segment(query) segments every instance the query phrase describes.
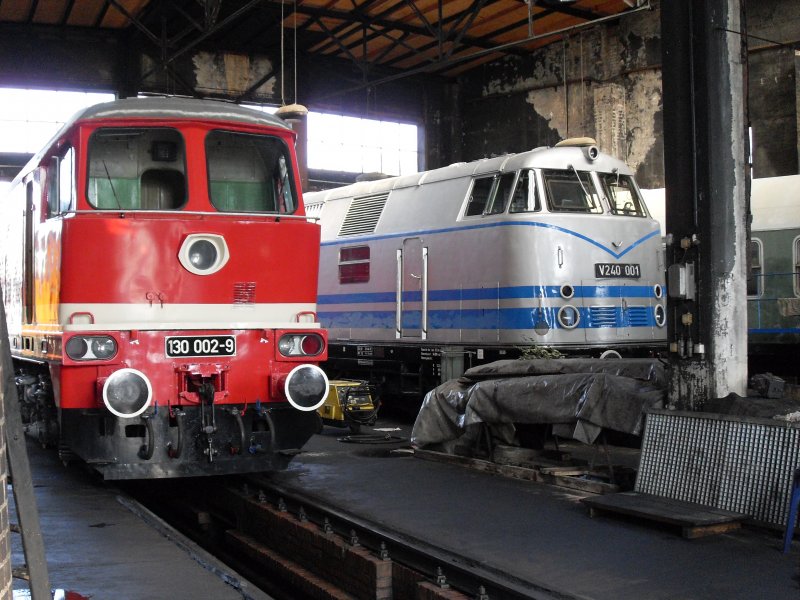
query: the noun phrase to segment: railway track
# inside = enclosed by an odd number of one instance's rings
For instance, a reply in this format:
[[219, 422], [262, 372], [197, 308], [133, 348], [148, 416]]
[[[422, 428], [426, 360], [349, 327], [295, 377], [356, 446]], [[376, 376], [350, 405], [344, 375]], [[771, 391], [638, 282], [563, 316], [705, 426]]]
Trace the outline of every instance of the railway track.
[[128, 491], [142, 503], [184, 534], [278, 600], [296, 600], [310, 598], [361, 598], [401, 600], [474, 598], [481, 600], [573, 600], [576, 596], [532, 582], [520, 580], [428, 541], [415, 538], [351, 514], [342, 508], [275, 484], [268, 476], [245, 476], [145, 482]]

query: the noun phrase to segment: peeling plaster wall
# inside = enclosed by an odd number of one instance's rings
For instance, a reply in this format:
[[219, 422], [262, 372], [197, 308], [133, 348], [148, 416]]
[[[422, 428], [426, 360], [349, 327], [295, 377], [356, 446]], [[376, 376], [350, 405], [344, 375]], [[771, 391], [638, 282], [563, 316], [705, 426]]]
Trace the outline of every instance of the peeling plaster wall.
[[644, 11], [610, 24], [575, 32], [564, 40], [524, 56], [510, 57], [487, 65], [461, 78], [464, 140], [462, 154], [450, 156], [446, 162], [476, 159], [485, 156], [522, 151], [539, 146], [550, 145], [568, 137], [590, 136], [596, 138], [601, 149], [623, 159], [634, 168], [642, 187], [663, 187], [663, 164], [660, 61], [661, 57], [659, 11]]
[[[236, 98], [248, 92], [248, 99], [255, 102], [279, 104], [281, 100], [281, 91], [277, 71], [253, 91], [251, 87], [275, 70], [273, 63], [268, 57], [224, 52], [213, 53], [200, 51], [176, 62], [173, 72], [178, 73], [184, 86], [178, 87], [174, 81], [170, 84], [166, 73], [152, 58], [144, 54], [141, 58], [141, 74], [145, 77], [141, 85], [145, 90], [163, 93], [166, 87], [168, 93], [184, 94], [195, 93], [205, 96], [228, 98]], [[289, 65], [287, 80], [284, 84], [285, 89], [293, 93], [292, 70]], [[183, 89], [189, 85], [192, 89]]]

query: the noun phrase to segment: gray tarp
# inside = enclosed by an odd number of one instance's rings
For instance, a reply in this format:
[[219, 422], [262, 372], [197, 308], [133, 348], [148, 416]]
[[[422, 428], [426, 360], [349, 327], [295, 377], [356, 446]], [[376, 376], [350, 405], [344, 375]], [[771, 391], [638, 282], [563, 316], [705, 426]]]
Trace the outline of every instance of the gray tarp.
[[484, 422], [489, 425], [493, 437], [505, 443], [514, 443], [515, 424], [552, 424], [560, 428], [560, 436], [567, 430], [577, 439], [591, 444], [603, 428], [637, 435], [641, 433], [644, 412], [650, 408], [662, 408], [666, 397], [667, 382], [666, 367], [661, 361], [653, 359], [535, 359], [531, 360], [503, 360], [470, 369], [459, 379], [449, 381], [427, 393], [412, 430], [412, 444], [419, 448], [436, 445], [445, 451], [452, 451], [453, 442], [466, 433], [470, 427]]

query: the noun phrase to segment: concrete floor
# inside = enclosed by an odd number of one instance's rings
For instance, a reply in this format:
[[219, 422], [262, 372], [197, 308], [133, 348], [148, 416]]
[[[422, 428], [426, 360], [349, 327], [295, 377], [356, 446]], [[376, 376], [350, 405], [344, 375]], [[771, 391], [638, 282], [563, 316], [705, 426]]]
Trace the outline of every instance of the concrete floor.
[[[418, 538], [430, 540], [491, 569], [496, 569], [572, 598], [606, 600], [647, 599], [800, 599], [800, 541], [796, 540], [789, 554], [783, 555], [781, 533], [749, 528], [737, 532], [691, 540], [645, 523], [606, 517], [591, 518], [580, 500], [585, 494], [544, 484], [519, 481], [389, 452], [391, 448], [408, 444], [350, 444], [337, 441], [348, 432], [328, 427], [313, 438], [287, 471], [272, 475], [275, 483], [316, 496], [358, 516]], [[170, 540], [120, 503], [116, 490], [76, 467], [64, 468], [53, 452], [28, 444], [52, 587], [77, 593], [73, 598], [129, 600], [217, 600], [265, 597], [244, 582], [244, 592], [225, 583], [213, 571], [226, 569], [189, 542]], [[409, 438], [409, 427], [381, 418], [374, 431], [366, 427], [362, 433], [390, 433]], [[23, 563], [19, 536], [14, 534], [13, 566]], [[25, 588], [24, 582], [15, 581], [17, 591]]]
[[[177, 533], [158, 529], [154, 520], [144, 519], [127, 508], [116, 489], [78, 466], [63, 467], [53, 450], [46, 451], [29, 441], [28, 446], [36, 498], [41, 524], [51, 587], [59, 591], [54, 598], [106, 600], [267, 600], [266, 595]], [[17, 568], [25, 563], [20, 536], [12, 533], [12, 567]], [[14, 579], [14, 598], [28, 598], [27, 582]], [[241, 589], [224, 582], [221, 573], [229, 576]], [[16, 513], [12, 503], [10, 521], [17, 522]], [[9, 486], [8, 497], [13, 502], [12, 490]]]
[[[579, 501], [585, 494], [558, 487], [503, 478], [456, 466], [389, 454], [385, 445], [354, 445], [337, 441], [348, 432], [327, 427], [322, 434], [315, 436], [287, 471], [274, 475], [276, 482], [332, 502], [349, 512], [422, 539], [433, 540], [458, 554], [569, 597], [610, 600], [673, 599], [800, 599], [800, 541], [795, 541], [789, 555], [782, 554], [782, 534], [748, 527], [736, 532], [691, 540], [650, 524], [611, 517], [589, 518], [587, 508]], [[395, 424], [378, 421], [378, 429], [391, 429]], [[408, 427], [392, 433], [408, 437]]]

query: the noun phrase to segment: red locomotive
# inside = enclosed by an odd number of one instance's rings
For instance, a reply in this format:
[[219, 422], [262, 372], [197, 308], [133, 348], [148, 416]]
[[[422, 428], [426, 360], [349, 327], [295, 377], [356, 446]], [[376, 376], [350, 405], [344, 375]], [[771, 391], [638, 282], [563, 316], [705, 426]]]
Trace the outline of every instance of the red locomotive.
[[128, 99], [97, 105], [76, 115], [15, 179], [9, 197], [0, 204], [0, 239], [2, 287], [24, 421], [29, 432], [48, 444], [58, 443], [65, 459], [74, 454], [110, 479], [153, 478], [248, 472], [282, 468], [318, 428], [316, 408], [324, 402], [329, 381], [317, 364], [327, 358], [327, 337], [316, 321], [316, 293], [320, 231], [303, 213], [292, 130], [277, 117], [223, 102], [172, 98]]

